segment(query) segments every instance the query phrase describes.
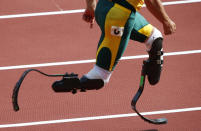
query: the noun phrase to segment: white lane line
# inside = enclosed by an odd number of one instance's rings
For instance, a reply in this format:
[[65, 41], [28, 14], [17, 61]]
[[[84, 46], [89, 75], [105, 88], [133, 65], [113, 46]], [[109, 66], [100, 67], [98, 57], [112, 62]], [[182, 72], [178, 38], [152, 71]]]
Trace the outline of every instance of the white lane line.
[[4, 19], [15, 18], [30, 17], [37, 16], [41, 16], [56, 15], [71, 14], [75, 13], [79, 13], [84, 12], [84, 9], [78, 9], [76, 10], [72, 10], [60, 11], [46, 12], [33, 13], [21, 14], [8, 15], [4, 15], [0, 16], [0, 19]]
[[194, 3], [201, 2], [201, 0], [185, 0], [181, 1], [173, 1], [167, 2], [163, 2], [163, 5], [174, 5], [181, 4]]
[[[33, 126], [39, 125], [54, 124], [62, 123], [77, 122], [93, 120], [110, 119], [116, 118], [133, 117], [137, 116], [137, 114], [135, 113], [129, 113], [127, 114], [120, 114], [112, 115], [98, 116], [86, 117], [76, 118], [66, 119], [54, 120], [42, 121], [30, 122], [22, 123], [8, 124], [4, 124], [0, 125], [0, 128], [7, 128], [16, 127]], [[177, 109], [167, 110], [156, 111], [148, 112], [142, 112], [141, 114], [146, 116], [147, 115], [154, 115], [165, 114], [176, 113], [183, 112], [200, 111], [201, 109], [201, 107], [194, 107], [190, 108]]]
[[[70, 61], [62, 62], [46, 63], [36, 64], [22, 65], [10, 66], [6, 66], [0, 67], [0, 71], [3, 70], [19, 69], [31, 68], [42, 67], [55, 66], [68, 65], [79, 64], [94, 63], [95, 61], [95, 59], [90, 59], [88, 60], [82, 60]], [[201, 50], [189, 50], [191, 51], [186, 51], [174, 52], [164, 53], [164, 56], [169, 56], [182, 55], [193, 54], [197, 53], [201, 53]], [[121, 58], [120, 60], [128, 60], [137, 59], [146, 58], [149, 56], [147, 55], [138, 55], [136, 56], [126, 56]]]
[[[74, 13], [80, 13], [84, 12], [85, 9], [77, 9], [75, 10], [70, 10], [60, 11], [44, 12], [34, 13], [20, 14], [8, 15], [4, 15], [0, 16], [0, 19], [4, 19], [15, 18], [20, 18], [27, 17], [40, 16], [55, 15], [71, 14]], [[175, 1], [167, 2], [163, 2], [163, 5], [170, 5], [181, 4], [194, 3], [201, 2], [201, 0], [185, 0], [181, 1]]]

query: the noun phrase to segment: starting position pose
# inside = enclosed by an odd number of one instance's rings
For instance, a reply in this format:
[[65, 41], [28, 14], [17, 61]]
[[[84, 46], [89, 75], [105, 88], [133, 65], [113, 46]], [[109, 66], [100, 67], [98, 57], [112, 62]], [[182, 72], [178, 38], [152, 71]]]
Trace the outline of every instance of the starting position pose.
[[149, 57], [147, 61], [148, 65], [147, 73], [148, 77], [148, 80], [151, 85], [155, 85], [159, 82], [160, 76], [162, 69], [163, 60], [163, 56], [162, 48], [163, 38], [162, 34], [157, 28], [153, 26], [138, 12], [141, 7], [145, 3], [149, 11], [162, 23], [165, 35], [168, 35], [174, 33], [176, 29], [176, 25], [168, 16], [160, 0], [99, 0], [96, 5], [96, 0], [86, 0], [86, 9], [83, 15], [83, 20], [91, 24], [91, 28], [95, 20], [98, 24], [102, 33], [98, 45], [96, 57], [96, 63], [92, 69], [86, 74], [79, 79], [75, 79], [72, 77], [68, 79], [63, 78], [62, 80], [53, 83], [53, 89], [57, 90], [61, 90], [70, 91], [73, 89], [90, 90], [96, 89], [97, 90], [103, 87], [108, 82], [115, 67], [122, 55], [127, 46], [129, 39], [137, 41], [145, 44], [149, 55]]

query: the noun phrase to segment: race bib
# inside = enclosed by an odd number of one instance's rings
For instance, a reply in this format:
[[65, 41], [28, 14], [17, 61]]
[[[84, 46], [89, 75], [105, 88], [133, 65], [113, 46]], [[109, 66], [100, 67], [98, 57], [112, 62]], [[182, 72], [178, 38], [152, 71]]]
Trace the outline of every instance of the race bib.
[[122, 36], [124, 31], [124, 27], [122, 27], [112, 26], [111, 29], [111, 33], [112, 35], [121, 37]]

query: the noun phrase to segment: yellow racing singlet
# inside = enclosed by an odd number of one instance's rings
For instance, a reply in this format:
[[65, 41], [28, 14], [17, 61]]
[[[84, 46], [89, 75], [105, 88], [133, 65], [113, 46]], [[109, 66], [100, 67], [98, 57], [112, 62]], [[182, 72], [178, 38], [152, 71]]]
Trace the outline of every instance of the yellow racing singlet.
[[144, 0], [126, 0], [129, 4], [133, 6], [136, 10], [137, 11], [141, 8], [144, 3]]

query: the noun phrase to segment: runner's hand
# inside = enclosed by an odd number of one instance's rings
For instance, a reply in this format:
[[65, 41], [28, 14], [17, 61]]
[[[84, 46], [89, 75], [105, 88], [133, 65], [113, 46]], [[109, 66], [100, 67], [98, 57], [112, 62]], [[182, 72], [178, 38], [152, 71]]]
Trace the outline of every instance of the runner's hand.
[[163, 23], [164, 34], [166, 35], [169, 35], [175, 32], [176, 30], [176, 24], [171, 20], [169, 20]]
[[82, 19], [83, 17], [83, 20], [89, 23], [90, 23], [90, 28], [93, 28], [94, 20], [95, 22], [94, 13], [94, 9], [86, 9], [84, 13]]

